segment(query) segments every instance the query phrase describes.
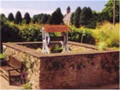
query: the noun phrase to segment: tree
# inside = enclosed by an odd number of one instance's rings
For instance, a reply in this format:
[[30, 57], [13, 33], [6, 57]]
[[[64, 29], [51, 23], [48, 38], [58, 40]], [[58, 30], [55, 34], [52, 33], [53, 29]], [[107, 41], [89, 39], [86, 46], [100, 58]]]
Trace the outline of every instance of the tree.
[[[102, 11], [101, 18], [102, 16], [102, 20], [107, 20], [111, 22], [113, 21], [113, 7], [114, 9], [113, 4], [113, 0], [109, 0], [105, 6], [105, 7]], [[115, 21], [118, 22], [119, 22], [119, 0], [115, 0]]]
[[[56, 9], [57, 10], [52, 13], [51, 21], [50, 22], [51, 22], [51, 24], [60, 24], [63, 23], [63, 15], [62, 16], [61, 9], [59, 8]], [[52, 22], [51, 21], [52, 21]]]
[[31, 20], [31, 18], [28, 12], [26, 13], [25, 13], [24, 17], [26, 24], [29, 24]]
[[16, 14], [15, 21], [16, 24], [20, 24], [22, 21], [22, 17], [20, 12], [19, 10]]
[[90, 7], [87, 8], [88, 12], [87, 19], [90, 20], [91, 19], [93, 15], [92, 16], [92, 11]]
[[6, 17], [3, 13], [1, 14], [0, 15], [1, 17], [0, 18], [6, 18]]
[[[0, 15], [0, 23], [1, 27], [7, 20], [6, 17], [3, 13], [1, 14]], [[0, 29], [1, 29], [1, 28], [0, 27]]]
[[47, 23], [49, 16], [50, 15], [44, 14], [41, 19], [40, 23], [45, 24]]
[[47, 23], [50, 24], [52, 24], [52, 16], [49, 16]]
[[14, 17], [12, 13], [11, 12], [8, 16], [8, 20], [10, 21], [14, 21]]
[[48, 19], [49, 19], [51, 15], [47, 14], [45, 14], [41, 13], [41, 14], [34, 15], [33, 18], [33, 23], [37, 23], [44, 24], [48, 23]]
[[93, 10], [92, 13], [92, 15], [89, 19], [88, 24], [84, 27], [91, 28], [96, 28], [96, 26], [98, 23], [98, 17], [99, 13], [97, 13], [97, 12]]
[[79, 21], [80, 19], [81, 9], [82, 8], [78, 7], [75, 12], [74, 14], [73, 23], [76, 27], [79, 27], [80, 25]]
[[92, 10], [88, 7], [89, 8], [85, 7], [84, 7], [81, 13], [80, 22], [81, 25], [85, 25], [89, 24], [89, 21], [92, 17]]
[[34, 15], [32, 19], [33, 23], [38, 23], [38, 15]]
[[73, 12], [70, 19], [71, 24], [73, 25], [74, 23], [73, 24], [74, 18], [74, 12]]

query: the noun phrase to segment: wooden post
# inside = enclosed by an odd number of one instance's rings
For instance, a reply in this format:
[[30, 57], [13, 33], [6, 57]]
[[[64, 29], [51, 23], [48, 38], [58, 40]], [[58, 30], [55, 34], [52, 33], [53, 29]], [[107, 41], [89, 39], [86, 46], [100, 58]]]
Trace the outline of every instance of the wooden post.
[[113, 23], [115, 26], [115, 0], [113, 0]]

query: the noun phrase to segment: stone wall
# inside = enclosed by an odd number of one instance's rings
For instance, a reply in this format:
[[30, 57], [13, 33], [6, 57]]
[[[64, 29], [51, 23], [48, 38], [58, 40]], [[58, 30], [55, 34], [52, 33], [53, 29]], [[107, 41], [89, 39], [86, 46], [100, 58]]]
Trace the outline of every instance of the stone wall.
[[107, 84], [118, 83], [119, 79], [119, 51], [110, 51], [96, 52], [86, 53], [68, 54], [63, 54], [45, 55], [41, 55], [34, 51], [34, 50], [18, 45], [9, 43], [5, 43], [3, 49], [4, 47], [4, 54], [8, 55], [8, 56], [12, 55], [12, 56], [16, 57], [17, 60], [24, 61], [26, 62], [27, 72], [27, 79], [28, 83], [32, 84], [32, 88], [36, 89], [40, 88], [43, 89], [64, 88], [68, 88], [66, 89], [73, 88], [93, 88], [101, 86]]
[[[31, 84], [32, 88], [36, 89], [40, 89], [39, 88], [40, 81], [39, 83], [40, 72], [39, 67], [40, 69], [40, 61], [38, 57], [28, 54], [30, 53], [25, 53], [24, 50], [27, 50], [22, 48], [16, 47], [14, 44], [13, 47], [12, 47], [8, 47], [12, 45], [5, 46], [7, 45], [5, 45], [3, 46], [4, 50], [3, 48], [4, 52], [3, 53], [8, 56], [8, 60], [9, 60], [9, 56], [12, 56], [16, 58], [16, 60], [21, 60], [19, 61], [25, 62], [25, 65], [27, 69], [26, 74], [27, 72], [27, 79], [26, 77], [27, 83]], [[14, 47], [19, 48], [19, 49], [12, 48]]]
[[119, 53], [117, 52], [104, 52], [102, 53], [97, 53], [87, 54], [62, 56], [46, 57], [39, 59], [41, 60], [40, 71], [40, 88], [86, 88], [97, 87], [108, 84], [117, 83], [118, 83], [119, 79]]

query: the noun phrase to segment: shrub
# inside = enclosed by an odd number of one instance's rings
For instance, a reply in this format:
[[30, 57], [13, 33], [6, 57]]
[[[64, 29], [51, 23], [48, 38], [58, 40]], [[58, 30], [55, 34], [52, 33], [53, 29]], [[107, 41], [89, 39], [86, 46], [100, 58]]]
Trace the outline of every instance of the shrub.
[[119, 47], [119, 26], [117, 23], [114, 27], [112, 24], [108, 23], [105, 23], [98, 28], [95, 29], [97, 30], [95, 30], [93, 35], [96, 40], [96, 45], [100, 45], [99, 44], [104, 42], [105, 44], [106, 42], [106, 47]]
[[95, 42], [94, 37], [92, 35], [92, 30], [87, 28], [82, 27], [80, 28], [75, 28], [74, 26], [70, 26], [71, 31], [69, 33], [69, 40], [74, 41], [80, 42], [83, 43], [94, 44]]
[[61, 49], [63, 48], [58, 45], [56, 43], [54, 48], [50, 48], [52, 49], [50, 51], [54, 53], [57, 53], [62, 52], [63, 49]]
[[12, 40], [12, 42], [20, 40], [19, 41], [21, 40], [19, 34], [19, 30], [15, 25], [9, 24], [8, 23], [10, 22], [4, 22], [2, 26], [1, 27], [1, 32], [2, 40], [1, 38], [2, 42], [11, 42]]
[[101, 42], [97, 43], [97, 46], [98, 50], [104, 50], [108, 47], [107, 46], [106, 42]]
[[24, 89], [32, 89], [31, 84], [27, 83], [24, 85]]
[[16, 42], [25, 41], [37, 41], [41, 40], [42, 36], [41, 32], [40, 31], [41, 26], [37, 24], [30, 24], [28, 25], [24, 24], [18, 25], [20, 24], [17, 25], [12, 22], [6, 21], [7, 22], [3, 22], [1, 29], [2, 29], [1, 34], [2, 32], [1, 36], [2, 34], [2, 40], [1, 38], [2, 42], [11, 42], [18, 41]]
[[4, 57], [4, 55], [2, 54], [0, 54], [0, 59], [3, 59]]
[[36, 41], [41, 40], [42, 36], [41, 32], [39, 30], [32, 27], [25, 27], [21, 29], [19, 34], [20, 34], [21, 37], [23, 41]]

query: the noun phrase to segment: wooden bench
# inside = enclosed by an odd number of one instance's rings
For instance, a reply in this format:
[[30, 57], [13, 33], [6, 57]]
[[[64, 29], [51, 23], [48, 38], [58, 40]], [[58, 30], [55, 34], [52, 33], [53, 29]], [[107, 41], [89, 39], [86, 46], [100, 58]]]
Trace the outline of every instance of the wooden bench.
[[12, 56], [10, 56], [8, 62], [7, 60], [7, 64], [4, 66], [0, 66], [0, 72], [1, 72], [3, 77], [10, 82], [8, 83], [11, 84], [12, 82], [12, 78], [16, 78], [15, 77], [19, 78], [22, 84], [23, 84], [23, 82], [21, 76], [22, 71], [24, 67], [24, 64]]

